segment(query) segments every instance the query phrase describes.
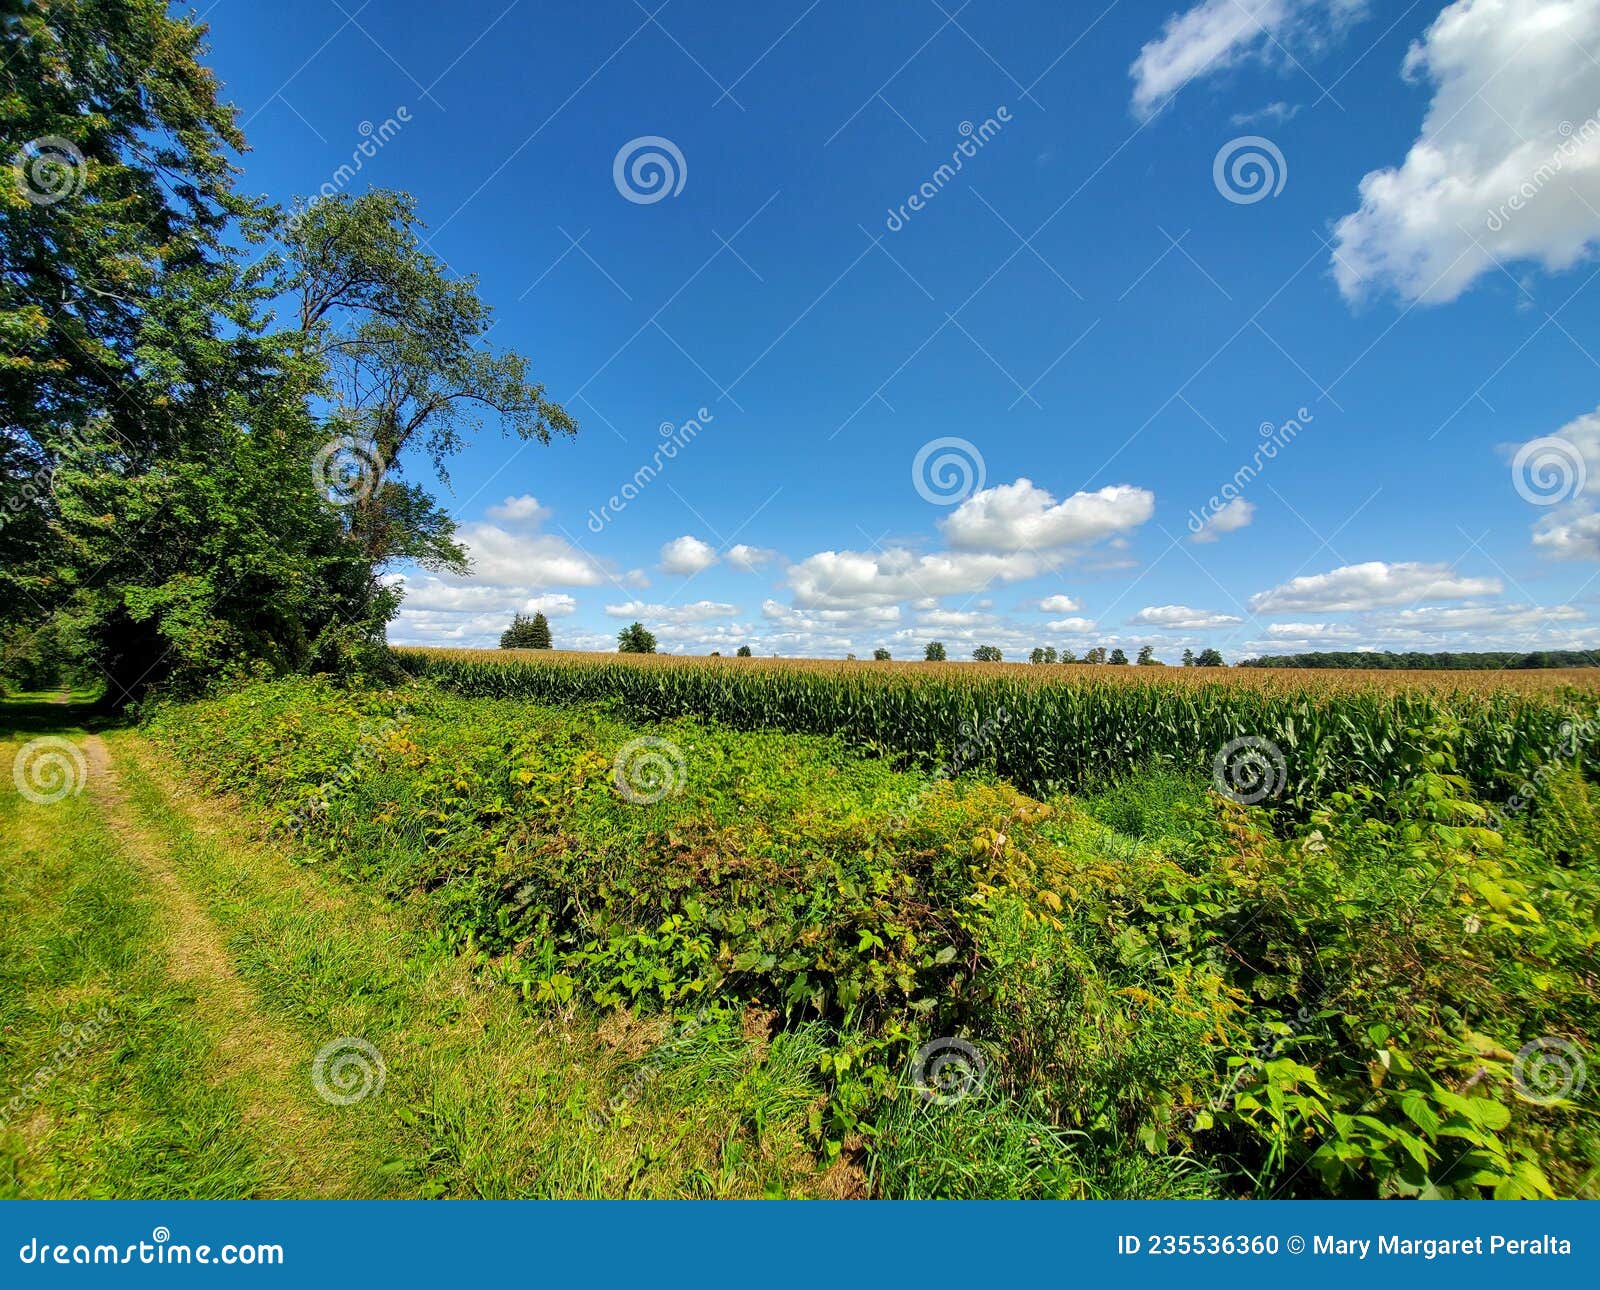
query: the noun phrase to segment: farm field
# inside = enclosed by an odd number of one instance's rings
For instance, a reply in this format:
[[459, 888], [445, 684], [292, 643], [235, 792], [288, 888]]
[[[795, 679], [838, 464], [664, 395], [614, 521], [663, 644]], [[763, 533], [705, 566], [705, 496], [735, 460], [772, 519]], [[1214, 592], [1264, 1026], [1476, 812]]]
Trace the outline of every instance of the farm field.
[[[2, 1077], [30, 1094], [0, 1129], [0, 1187], [11, 1195], [1366, 1197], [1597, 1195], [1600, 1147], [1583, 1059], [1596, 1037], [1600, 806], [1581, 755], [1596, 696], [1589, 678], [1464, 677], [1370, 687], [1343, 677], [1106, 678], [1043, 685], [1031, 669], [401, 653], [409, 678], [383, 689], [288, 679], [149, 710], [138, 727], [86, 728], [81, 708], [36, 696], [3, 709], [12, 764], [39, 738], [66, 738], [83, 759], [70, 793], [44, 804], [8, 794], [3, 810], [27, 860], [4, 890]], [[1282, 769], [1258, 747], [1241, 780], [1212, 777], [1218, 748], [1266, 729], [1284, 743]], [[1006, 768], [1091, 739], [1117, 755], [1058, 762], [1028, 790]], [[94, 1021], [73, 1057], [56, 1060], [64, 1027]]]

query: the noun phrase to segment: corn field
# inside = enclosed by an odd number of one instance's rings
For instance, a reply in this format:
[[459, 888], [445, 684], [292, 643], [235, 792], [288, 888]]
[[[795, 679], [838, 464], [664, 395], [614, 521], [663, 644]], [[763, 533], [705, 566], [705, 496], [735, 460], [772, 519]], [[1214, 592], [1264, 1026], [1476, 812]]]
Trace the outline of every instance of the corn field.
[[931, 768], [955, 761], [964, 769], [983, 767], [1039, 798], [1111, 782], [1156, 764], [1204, 774], [1225, 746], [1242, 739], [1267, 742], [1283, 759], [1273, 804], [1301, 816], [1332, 792], [1359, 783], [1390, 791], [1439, 729], [1451, 730], [1462, 773], [1489, 802], [1509, 800], [1547, 764], [1581, 757], [1588, 735], [1600, 732], [1600, 690], [1594, 673], [1436, 673], [1408, 686], [1392, 674], [1168, 669], [847, 663], [538, 652], [423, 650], [397, 650], [402, 668], [460, 694], [558, 704], [610, 701], [648, 719], [699, 716], [740, 728], [828, 734]]

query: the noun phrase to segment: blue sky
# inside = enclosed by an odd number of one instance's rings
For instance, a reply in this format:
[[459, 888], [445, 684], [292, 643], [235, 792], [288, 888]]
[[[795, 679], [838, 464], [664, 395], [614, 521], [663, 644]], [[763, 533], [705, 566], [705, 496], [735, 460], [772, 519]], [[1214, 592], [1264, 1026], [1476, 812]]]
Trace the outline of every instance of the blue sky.
[[576, 441], [523, 447], [487, 430], [456, 463], [445, 499], [476, 559], [470, 579], [409, 572], [396, 641], [490, 645], [515, 608], [544, 607], [561, 647], [612, 648], [617, 627], [640, 617], [670, 651], [917, 655], [935, 637], [955, 656], [992, 642], [1014, 657], [1035, 645], [1222, 649], [1229, 658], [1304, 649], [1593, 646], [1600, 607], [1600, 300], [1592, 253], [1600, 222], [1600, 0], [1203, 0], [1198, 4], [789, 0], [394, 2], [220, 0], [204, 12], [215, 66], [251, 140], [243, 186], [286, 202], [324, 187], [398, 186], [417, 195], [434, 251], [496, 307], [495, 344], [521, 349], [582, 426]]

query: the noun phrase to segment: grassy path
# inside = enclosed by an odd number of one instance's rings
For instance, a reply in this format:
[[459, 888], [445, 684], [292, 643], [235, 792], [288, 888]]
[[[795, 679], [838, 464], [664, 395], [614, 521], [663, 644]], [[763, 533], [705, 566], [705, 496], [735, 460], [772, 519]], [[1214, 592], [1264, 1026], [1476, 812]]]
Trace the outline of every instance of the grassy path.
[[[134, 731], [85, 732], [69, 706], [39, 701], [0, 710], [0, 772], [9, 772], [39, 738], [67, 739], [78, 755], [79, 792], [39, 803], [0, 780], [0, 820], [9, 844], [0, 892], [0, 1196], [457, 1196], [850, 1194], [857, 1183], [842, 1169], [819, 1175], [800, 1131], [813, 1098], [803, 1046], [715, 1027], [662, 1051], [665, 1034], [626, 1018], [540, 1022], [506, 988], [483, 984], [467, 962], [396, 910], [256, 840], [245, 812], [187, 792], [176, 769]], [[589, 1113], [629, 1087], [635, 1099], [603, 1127]]]

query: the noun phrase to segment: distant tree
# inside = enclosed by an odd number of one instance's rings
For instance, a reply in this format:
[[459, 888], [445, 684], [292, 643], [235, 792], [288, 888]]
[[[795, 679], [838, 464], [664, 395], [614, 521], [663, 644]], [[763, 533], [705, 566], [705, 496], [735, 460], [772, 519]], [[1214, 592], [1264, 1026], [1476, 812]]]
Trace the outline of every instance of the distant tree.
[[857, 657], [854, 653], [847, 653], [846, 657], [846, 661], [855, 661]]
[[939, 641], [934, 641], [927, 644], [925, 648], [925, 661], [947, 661], [946, 645]]
[[1030, 663], [1036, 665], [1043, 664], [1045, 660], [1043, 647], [1035, 647], [1031, 652], [1029, 658]]
[[652, 654], [656, 652], [657, 645], [656, 638], [640, 622], [636, 621], [629, 626], [621, 630], [618, 635], [618, 644], [619, 652]]
[[1073, 650], [1064, 647], [1060, 652], [1059, 661], [1063, 663], [1073, 663], [1077, 662], [1076, 656]]
[[718, 658], [722, 656], [720, 651], [713, 650], [715, 651], [711, 651], [709, 657]]
[[873, 657], [875, 661], [889, 661], [891, 658], [891, 652], [886, 648], [879, 647], [874, 650]]
[[1528, 653], [1500, 651], [1485, 652], [1399, 653], [1385, 652], [1320, 652], [1286, 655], [1272, 655], [1240, 661], [1239, 666], [1261, 668], [1325, 668], [1403, 670], [1486, 670], [1600, 667], [1600, 652], [1581, 650], [1557, 650]]
[[1155, 660], [1153, 647], [1147, 644], [1140, 649], [1136, 660], [1137, 664], [1142, 666], [1159, 665], [1159, 660]]
[[975, 661], [986, 662], [998, 662], [1003, 661], [1002, 651], [997, 647], [989, 645], [982, 645], [975, 649], [972, 656]]
[[1112, 650], [1108, 662], [1113, 665], [1128, 665], [1129, 660], [1125, 652], [1122, 648], [1118, 647]]
[[1084, 658], [1084, 662], [1091, 664], [1102, 664], [1106, 662], [1107, 656], [1106, 648], [1097, 646], [1086, 651]]
[[500, 637], [500, 648], [505, 649], [547, 649], [551, 647], [549, 629], [542, 613], [531, 618], [519, 612], [514, 615], [513, 622]]
[[1191, 667], [1195, 666], [1195, 655], [1192, 648], [1184, 648], [1182, 659], [1182, 665], [1185, 667]]
[[752, 648], [748, 645], [741, 645], [736, 651], [736, 656], [742, 658], [752, 657]]
[[1222, 656], [1215, 648], [1207, 648], [1200, 653], [1196, 660], [1196, 666], [1205, 667], [1221, 667], [1226, 665]]

